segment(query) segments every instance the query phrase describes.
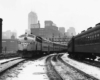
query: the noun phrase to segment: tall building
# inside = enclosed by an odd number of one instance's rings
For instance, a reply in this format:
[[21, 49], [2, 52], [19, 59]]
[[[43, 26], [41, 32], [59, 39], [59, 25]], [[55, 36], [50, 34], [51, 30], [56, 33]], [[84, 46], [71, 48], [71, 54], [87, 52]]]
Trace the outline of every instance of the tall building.
[[2, 36], [3, 34], [2, 38], [5, 39], [11, 39], [12, 32], [10, 31], [12, 30], [8, 30], [4, 32], [3, 32]]
[[11, 30], [8, 30], [2, 33], [2, 39], [11, 39], [12, 36], [15, 36], [13, 37], [17, 38], [17, 32], [11, 32]]
[[52, 26], [53, 22], [49, 20], [47, 21], [45, 21], [45, 28], [50, 27]]
[[45, 28], [47, 28], [58, 31], [58, 27], [52, 22], [54, 21], [48, 20], [44, 22], [45, 26]]
[[59, 32], [63, 34], [65, 33], [65, 28], [63, 27], [59, 27]]
[[38, 28], [40, 27], [36, 25], [38, 25], [38, 18], [36, 13], [31, 11], [28, 15], [28, 27], [29, 29], [34, 28]]
[[70, 27], [67, 31], [67, 36], [75, 36], [76, 34], [75, 28], [74, 27]]

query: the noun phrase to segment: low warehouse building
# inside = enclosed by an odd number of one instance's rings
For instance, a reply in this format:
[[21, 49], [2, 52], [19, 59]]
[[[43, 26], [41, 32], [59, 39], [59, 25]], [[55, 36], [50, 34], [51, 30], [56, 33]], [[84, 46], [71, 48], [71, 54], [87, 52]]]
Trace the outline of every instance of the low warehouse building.
[[2, 39], [2, 53], [16, 53], [16, 52], [18, 49], [18, 43], [17, 39]]

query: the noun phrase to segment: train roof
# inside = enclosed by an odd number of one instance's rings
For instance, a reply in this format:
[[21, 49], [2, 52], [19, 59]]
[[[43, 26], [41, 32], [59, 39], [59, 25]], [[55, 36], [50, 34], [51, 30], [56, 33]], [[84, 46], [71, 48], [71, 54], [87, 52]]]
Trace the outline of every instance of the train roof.
[[52, 42], [55, 44], [67, 46], [68, 45], [62, 43], [56, 42]]
[[31, 38], [36, 37], [35, 35], [31, 34], [23, 34], [19, 36], [20, 38], [23, 37], [28, 37], [26, 36], [31, 37], [33, 37]]
[[96, 26], [92, 28], [87, 30], [87, 31], [81, 33], [75, 36], [75, 38], [77, 38], [84, 35], [88, 34], [95, 31], [100, 30], [100, 25], [96, 25]]
[[48, 39], [47, 39], [43, 37], [38, 36], [31, 34], [23, 34], [19, 36], [19, 38], [24, 37], [28, 37], [26, 36], [31, 37], [33, 37], [31, 38], [36, 37], [36, 40], [40, 42], [47, 42], [55, 44], [64, 45], [64, 44], [57, 42], [53, 42]]
[[52, 41], [50, 41], [50, 40], [43, 37], [42, 36], [43, 41], [44, 41], [52, 43]]

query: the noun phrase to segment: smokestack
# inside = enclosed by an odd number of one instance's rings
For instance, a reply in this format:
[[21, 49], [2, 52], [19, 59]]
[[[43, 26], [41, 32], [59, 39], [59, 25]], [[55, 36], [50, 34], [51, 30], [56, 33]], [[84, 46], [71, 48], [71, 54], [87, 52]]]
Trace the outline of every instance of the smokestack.
[[0, 53], [2, 53], [2, 21], [3, 21], [1, 17], [0, 19]]

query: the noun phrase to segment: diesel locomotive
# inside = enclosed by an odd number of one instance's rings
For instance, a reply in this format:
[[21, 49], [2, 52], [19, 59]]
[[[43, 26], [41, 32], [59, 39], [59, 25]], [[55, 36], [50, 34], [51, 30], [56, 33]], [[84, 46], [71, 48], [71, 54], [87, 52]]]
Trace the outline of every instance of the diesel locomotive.
[[73, 37], [72, 38], [68, 44], [68, 50], [69, 56], [79, 59], [86, 59], [86, 58], [94, 60], [94, 58], [95, 60], [98, 55], [100, 58], [100, 23], [99, 23], [94, 26], [96, 27], [91, 28], [93, 27], [88, 28], [85, 32], [85, 30], [83, 31], [79, 34]]
[[47, 55], [52, 53], [56, 53], [65, 52], [67, 51], [67, 45], [61, 44], [62, 43], [53, 42], [49, 40], [42, 37], [31, 34], [24, 34], [20, 36], [19, 35], [18, 42], [18, 52], [21, 57], [28, 58], [39, 56]]

